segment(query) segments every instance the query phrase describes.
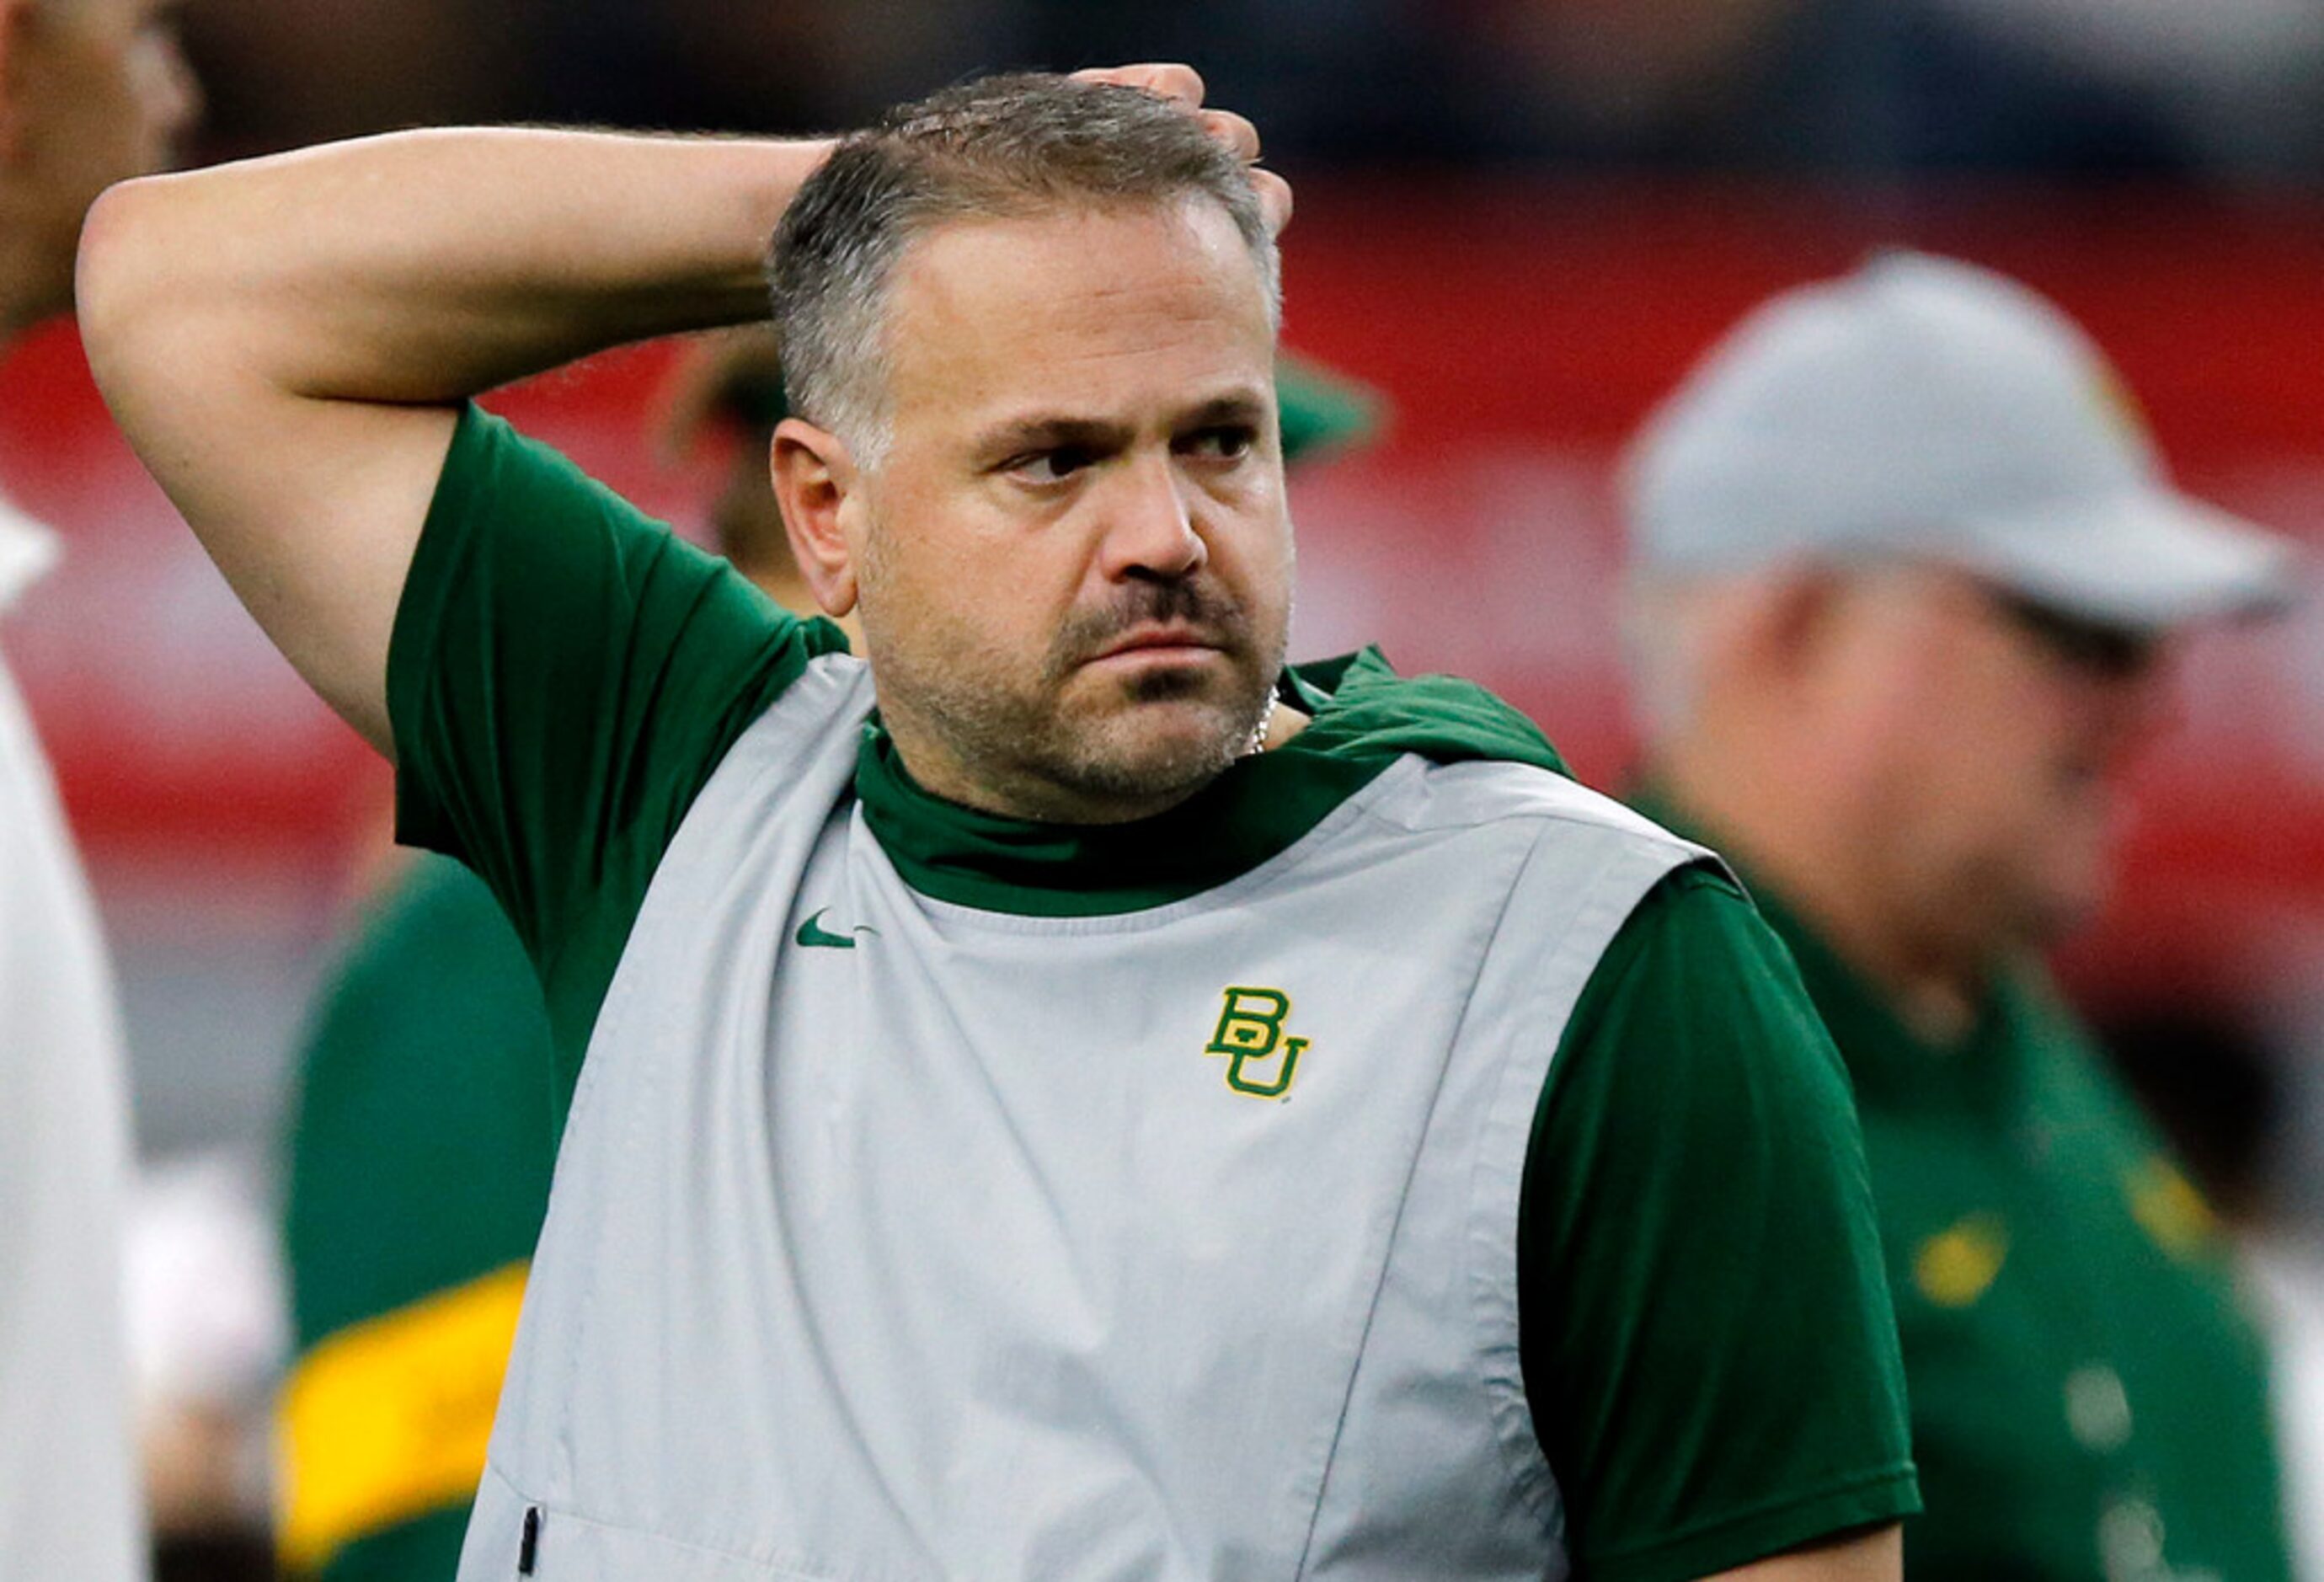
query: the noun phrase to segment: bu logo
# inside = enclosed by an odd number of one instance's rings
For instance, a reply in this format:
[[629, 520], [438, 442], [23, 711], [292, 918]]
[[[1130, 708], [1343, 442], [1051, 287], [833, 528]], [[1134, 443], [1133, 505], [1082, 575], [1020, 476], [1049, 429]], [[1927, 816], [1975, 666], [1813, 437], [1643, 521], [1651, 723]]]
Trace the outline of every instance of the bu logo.
[[1292, 1086], [1300, 1057], [1310, 1041], [1286, 1035], [1283, 1025], [1292, 1009], [1288, 996], [1275, 988], [1231, 985], [1223, 991], [1223, 1008], [1204, 1054], [1227, 1058], [1226, 1083], [1235, 1092], [1261, 1098], [1281, 1098]]

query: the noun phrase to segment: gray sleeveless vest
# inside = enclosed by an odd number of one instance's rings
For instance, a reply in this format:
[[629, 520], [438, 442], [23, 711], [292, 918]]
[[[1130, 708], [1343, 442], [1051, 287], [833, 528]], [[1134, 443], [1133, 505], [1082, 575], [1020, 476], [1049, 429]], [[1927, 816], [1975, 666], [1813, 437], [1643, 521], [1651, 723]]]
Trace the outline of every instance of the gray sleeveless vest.
[[854, 660], [823, 658], [736, 745], [691, 810], [655, 876], [590, 1043], [460, 1573], [462, 1582], [916, 1582], [936, 1579], [1562, 1577], [1561, 1506], [1521, 1389], [1515, 1264], [1518, 1194], [1536, 1099], [1576, 998], [1621, 921], [1663, 874], [1702, 855], [1590, 791], [1529, 766], [1400, 760], [1281, 855], [1214, 890], [1157, 909], [1081, 919], [1022, 916], [937, 902], [907, 887], [863, 823], [850, 791], [871, 681]]

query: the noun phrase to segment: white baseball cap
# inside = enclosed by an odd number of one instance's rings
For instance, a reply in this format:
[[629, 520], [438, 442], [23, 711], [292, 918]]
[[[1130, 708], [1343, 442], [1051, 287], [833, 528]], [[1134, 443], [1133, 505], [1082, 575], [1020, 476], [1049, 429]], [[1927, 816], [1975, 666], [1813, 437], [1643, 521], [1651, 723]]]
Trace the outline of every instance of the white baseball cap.
[[2179, 492], [2170, 485], [2126, 389], [2086, 335], [2055, 307], [2021, 284], [1978, 266], [1901, 251], [1880, 255], [1849, 276], [1784, 293], [1749, 315], [1651, 418], [1631, 448], [1626, 468], [1633, 555], [1643, 569], [1682, 575], [1745, 571], [1783, 560], [1909, 557], [1956, 564], [2069, 615], [2146, 633], [2206, 618], [2265, 614], [2292, 602], [2296, 550], [2289, 541]]

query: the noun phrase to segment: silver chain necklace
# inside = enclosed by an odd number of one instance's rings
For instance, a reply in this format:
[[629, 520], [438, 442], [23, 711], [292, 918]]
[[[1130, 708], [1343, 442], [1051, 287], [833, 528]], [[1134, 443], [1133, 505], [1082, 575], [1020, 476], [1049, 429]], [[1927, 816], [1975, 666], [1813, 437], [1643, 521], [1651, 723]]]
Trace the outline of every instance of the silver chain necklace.
[[1261, 714], [1239, 756], [1246, 757], [1263, 751], [1268, 733], [1279, 699], [1271, 689], [1266, 697]]

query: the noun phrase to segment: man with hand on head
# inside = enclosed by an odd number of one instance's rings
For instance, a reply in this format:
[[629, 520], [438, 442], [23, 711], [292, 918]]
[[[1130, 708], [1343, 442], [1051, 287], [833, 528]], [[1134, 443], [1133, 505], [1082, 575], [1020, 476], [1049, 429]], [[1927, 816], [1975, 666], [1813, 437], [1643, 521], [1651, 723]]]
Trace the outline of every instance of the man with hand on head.
[[[1843, 1075], [1775, 942], [1708, 856], [1573, 785], [1528, 723], [1466, 683], [1397, 677], [1375, 653], [1285, 668], [1292, 555], [1275, 413], [1276, 251], [1288, 194], [1183, 68], [994, 80], [948, 90], [835, 146], [530, 132], [410, 134], [122, 189], [99, 207], [83, 257], [95, 366], [123, 424], [267, 629], [322, 692], [397, 761], [401, 836], [457, 854], [491, 884], [542, 976], [569, 1115], [462, 1576], [1320, 1577], [1891, 1578], [1914, 1489], [1886, 1296]], [[792, 552], [824, 611], [861, 616], [868, 664], [466, 401], [477, 391], [622, 340], [754, 317], [764, 236], [777, 223], [772, 294], [791, 405], [771, 454]], [[1689, 1017], [1678, 985], [1718, 993], [1718, 1019]]]
[[[429, 854], [401, 854], [320, 995], [302, 1047], [290, 1124], [283, 1224], [297, 1355], [281, 1392], [279, 1544], [286, 1566], [322, 1582], [437, 1582], [454, 1574], [549, 1188], [555, 1150], [552, 1039], [532, 965], [488, 887], [454, 860]], [[682, 459], [711, 429], [731, 429], [734, 453], [707, 513], [712, 545], [782, 609], [813, 609], [770, 489], [765, 458], [786, 410], [773, 337], [755, 328], [698, 340], [686, 348], [661, 403], [664, 449]], [[1372, 394], [1287, 353], [1277, 361], [1277, 398], [1286, 467], [1358, 441], [1371, 425]]]
[[2075, 1582], [2135, 1576], [2276, 1579], [2287, 1575], [2259, 1355], [2208, 1214], [2043, 976], [2034, 953], [2092, 912], [2104, 893], [2128, 763], [2164, 719], [2172, 640], [2193, 625], [2276, 608], [2289, 595], [2287, 545], [2170, 489], [2115, 374], [2057, 310], [2015, 282], [1969, 265], [1904, 253], [1775, 300], [1732, 333], [1646, 426], [1630, 457], [1634, 661], [1646, 745], [1645, 810], [1729, 854], [1792, 950], [1854, 1078], [1898, 1310], [1927, 1514], [1911, 1531], [1907, 1575]]

